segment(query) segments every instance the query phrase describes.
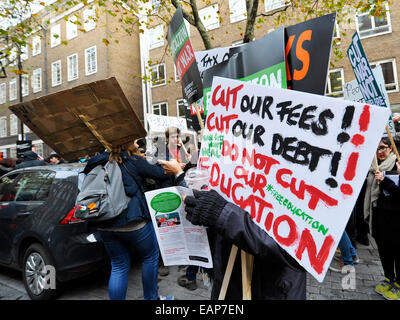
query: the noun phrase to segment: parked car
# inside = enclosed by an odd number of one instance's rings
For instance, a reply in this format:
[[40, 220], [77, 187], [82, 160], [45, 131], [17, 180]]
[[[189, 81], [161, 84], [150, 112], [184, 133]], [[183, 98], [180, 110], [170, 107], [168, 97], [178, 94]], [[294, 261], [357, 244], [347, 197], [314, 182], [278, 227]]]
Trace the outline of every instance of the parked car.
[[[2, 176], [0, 180], [0, 264], [15, 269], [22, 271], [22, 279], [27, 292], [32, 300], [43, 300], [53, 298], [59, 293], [59, 289], [64, 282], [87, 274], [105, 265], [107, 257], [103, 244], [98, 241], [94, 229], [85, 221], [74, 218], [75, 204], [76, 197], [79, 191], [79, 186], [83, 179], [83, 174], [78, 173], [84, 169], [84, 164], [73, 164], [33, 167], [15, 170]], [[51, 271], [55, 272], [55, 280]]]

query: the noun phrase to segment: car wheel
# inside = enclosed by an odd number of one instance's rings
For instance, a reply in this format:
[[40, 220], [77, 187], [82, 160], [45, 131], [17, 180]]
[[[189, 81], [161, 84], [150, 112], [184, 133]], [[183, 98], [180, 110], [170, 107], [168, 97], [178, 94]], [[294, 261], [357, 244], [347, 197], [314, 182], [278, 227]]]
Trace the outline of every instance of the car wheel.
[[32, 244], [26, 251], [24, 255], [22, 269], [23, 267], [23, 282], [26, 290], [29, 296], [32, 300], [48, 300], [57, 296], [60, 288], [58, 288], [59, 282], [55, 279], [56, 274], [53, 262], [50, 255], [44, 247], [39, 244]]

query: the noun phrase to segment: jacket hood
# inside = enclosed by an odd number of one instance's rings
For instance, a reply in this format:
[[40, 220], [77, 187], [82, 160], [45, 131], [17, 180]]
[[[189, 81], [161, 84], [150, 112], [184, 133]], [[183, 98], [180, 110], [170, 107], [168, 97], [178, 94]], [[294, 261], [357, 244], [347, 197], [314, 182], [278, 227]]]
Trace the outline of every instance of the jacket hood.
[[31, 151], [27, 151], [23, 153], [24, 157], [24, 161], [35, 160], [38, 158], [37, 154], [35, 152]]

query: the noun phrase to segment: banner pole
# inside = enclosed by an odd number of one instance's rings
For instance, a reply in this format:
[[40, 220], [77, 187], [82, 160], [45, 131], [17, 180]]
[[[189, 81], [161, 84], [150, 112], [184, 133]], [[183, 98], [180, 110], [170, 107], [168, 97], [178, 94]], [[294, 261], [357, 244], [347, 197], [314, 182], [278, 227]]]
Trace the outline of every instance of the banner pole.
[[386, 126], [386, 130], [394, 151], [398, 162], [399, 160], [400, 162], [400, 157], [395, 143], [389, 128], [387, 124]]
[[218, 299], [219, 300], [224, 300], [226, 295], [226, 293], [229, 283], [233, 268], [235, 260], [237, 255], [238, 247], [234, 245], [232, 245], [232, 246], [228, 262], [223, 281]]
[[194, 104], [197, 116], [201, 129], [200, 138], [200, 142], [202, 139], [203, 132], [204, 130], [204, 126], [201, 116], [199, 108], [196, 101], [195, 103], [194, 101]]
[[251, 290], [251, 285], [253, 266], [253, 259], [254, 257], [243, 250], [241, 250], [241, 254], [242, 276], [242, 284], [243, 296], [243, 300], [250, 300], [252, 299]]

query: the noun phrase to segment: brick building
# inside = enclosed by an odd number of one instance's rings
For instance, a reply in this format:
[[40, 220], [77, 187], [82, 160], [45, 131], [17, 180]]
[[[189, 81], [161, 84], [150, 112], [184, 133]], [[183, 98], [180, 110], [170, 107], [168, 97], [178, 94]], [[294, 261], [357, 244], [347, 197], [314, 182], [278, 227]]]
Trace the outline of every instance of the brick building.
[[[335, 37], [340, 38], [340, 46], [344, 54], [344, 58], [334, 64], [334, 68], [330, 69], [327, 84], [326, 94], [335, 97], [343, 97], [343, 87], [345, 83], [355, 79], [351, 66], [347, 57], [346, 52], [355, 31], [359, 32], [364, 49], [371, 65], [381, 64], [383, 71], [387, 90], [393, 112], [400, 112], [400, 98], [398, 78], [398, 74], [400, 59], [400, 47], [397, 40], [400, 34], [400, 3], [392, 4], [388, 12], [383, 19], [374, 18], [366, 14], [355, 17], [350, 25], [337, 25], [335, 29]], [[176, 77], [174, 64], [169, 52], [165, 53], [167, 27], [160, 21], [154, 22], [150, 32], [150, 58], [153, 63], [153, 78], [158, 80], [157, 84], [153, 84], [151, 90], [152, 100], [151, 113], [172, 116], [184, 117], [184, 112], [181, 89], [179, 81]], [[231, 0], [215, 2], [208, 6], [203, 3], [199, 4], [200, 16], [212, 39], [213, 47], [219, 47], [233, 46], [241, 43], [242, 34], [245, 30], [246, 20], [245, 0]], [[284, 5], [286, 0], [267, 0], [259, 3], [259, 11], [268, 14]], [[194, 27], [190, 26], [190, 34], [192, 45], [195, 51], [201, 51], [205, 49], [199, 33]], [[255, 28], [255, 36], [256, 40], [277, 27], [272, 23], [273, 18], [269, 18], [270, 22], [265, 22], [261, 28]], [[293, 21], [287, 25], [298, 23]]]
[[[141, 79], [135, 76], [141, 73], [139, 36], [137, 31], [130, 37], [125, 31], [115, 32], [115, 26], [119, 23], [118, 18], [107, 14], [99, 15], [99, 19], [93, 19], [96, 7], [91, 5], [90, 1], [86, 7], [82, 3], [62, 13], [42, 13], [41, 20], [46, 27], [37, 29], [30, 38], [29, 44], [22, 55], [22, 69], [28, 73], [22, 76], [22, 97], [24, 102], [43, 96], [75, 87], [87, 83], [112, 77], [116, 77], [121, 87], [140, 119], [143, 119], [142, 92]], [[15, 64], [7, 69], [7, 78], [0, 80], [0, 150], [5, 156], [16, 157], [16, 141], [21, 131], [18, 119], [8, 110], [9, 106], [19, 103], [19, 77], [10, 70], [18, 68]], [[31, 140], [38, 153], [46, 158], [52, 150], [40, 140], [37, 136], [24, 126], [24, 136]], [[81, 25], [69, 22], [79, 18]], [[102, 39], [110, 39], [108, 46]], [[46, 20], [51, 21], [47, 26]]]

